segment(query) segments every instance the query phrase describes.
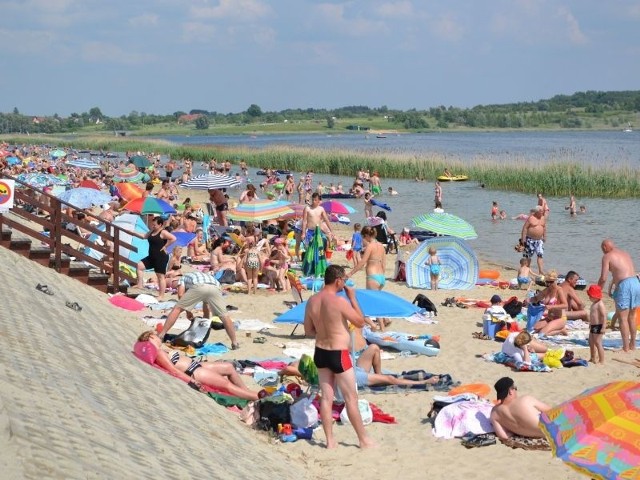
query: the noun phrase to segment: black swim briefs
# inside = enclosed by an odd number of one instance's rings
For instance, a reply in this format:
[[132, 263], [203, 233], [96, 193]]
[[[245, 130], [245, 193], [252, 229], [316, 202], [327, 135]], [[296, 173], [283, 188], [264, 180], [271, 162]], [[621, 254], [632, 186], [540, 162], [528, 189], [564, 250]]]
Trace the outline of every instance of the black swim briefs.
[[597, 324], [593, 325], [590, 325], [589, 330], [590, 334], [602, 334], [603, 326], [605, 325], [601, 324]]
[[336, 374], [342, 373], [352, 368], [353, 366], [350, 354], [348, 350], [326, 350], [316, 346], [314, 356], [314, 362], [317, 368], [327, 368]]
[[227, 211], [228, 209], [228, 203], [224, 203], [219, 205], [218, 205], [214, 208], [218, 211]]

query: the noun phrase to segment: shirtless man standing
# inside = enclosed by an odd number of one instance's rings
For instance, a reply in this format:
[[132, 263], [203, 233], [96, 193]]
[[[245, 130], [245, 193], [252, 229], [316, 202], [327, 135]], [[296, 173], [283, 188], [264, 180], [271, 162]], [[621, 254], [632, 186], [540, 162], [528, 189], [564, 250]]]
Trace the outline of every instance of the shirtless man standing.
[[[316, 339], [314, 361], [318, 369], [319, 382], [321, 391], [320, 416], [326, 439], [327, 448], [334, 448], [338, 445], [333, 435], [332, 405], [334, 398], [334, 383], [339, 388], [345, 401], [348, 417], [358, 437], [361, 448], [371, 447], [375, 445], [366, 433], [358, 407], [355, 373], [349, 351], [350, 343], [349, 323], [361, 329], [365, 324], [365, 319], [356, 298], [355, 290], [345, 285], [346, 275], [343, 267], [336, 265], [330, 265], [325, 272], [325, 285], [322, 290], [308, 299], [304, 321], [305, 335]], [[344, 289], [347, 299], [336, 295]]]
[[640, 279], [636, 274], [633, 262], [630, 256], [627, 252], [617, 248], [611, 239], [605, 239], [601, 245], [603, 253], [601, 272], [598, 284], [603, 289], [610, 271], [612, 275], [612, 281], [609, 288], [610, 296], [614, 286], [612, 297], [615, 301], [616, 315], [620, 322], [620, 329], [622, 337], [623, 351], [635, 350], [637, 328], [635, 310], [640, 304]]
[[514, 435], [532, 438], [541, 438], [545, 435], [538, 426], [540, 414], [548, 411], [551, 407], [529, 395], [518, 396], [517, 389], [511, 377], [503, 377], [494, 385], [499, 403], [491, 410], [490, 419], [498, 438], [505, 441]]
[[525, 248], [523, 254], [523, 258], [532, 258], [535, 254], [537, 257], [538, 274], [544, 275], [543, 266], [543, 256], [544, 252], [543, 247], [546, 240], [546, 219], [544, 215], [544, 208], [539, 205], [531, 210], [531, 213], [523, 226], [521, 234], [521, 241]]
[[565, 276], [564, 282], [558, 287], [564, 291], [567, 298], [568, 308], [565, 313], [568, 320], [575, 320], [580, 319], [586, 322], [589, 322], [589, 312], [585, 308], [585, 304], [581, 301], [576, 293], [575, 288], [576, 284], [579, 279], [579, 275], [574, 271], [569, 271]]

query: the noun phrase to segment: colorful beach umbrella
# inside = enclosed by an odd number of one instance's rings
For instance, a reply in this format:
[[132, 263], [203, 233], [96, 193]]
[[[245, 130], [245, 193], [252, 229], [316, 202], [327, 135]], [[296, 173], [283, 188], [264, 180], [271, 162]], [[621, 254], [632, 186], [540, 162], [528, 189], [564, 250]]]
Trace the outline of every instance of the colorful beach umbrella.
[[140, 182], [144, 178], [144, 174], [138, 171], [136, 167], [132, 165], [128, 165], [115, 172], [114, 177], [114, 182], [126, 182], [135, 183]]
[[552, 447], [553, 454], [578, 471], [592, 478], [601, 479], [640, 479], [640, 383], [632, 381], [617, 381], [586, 390], [576, 397], [553, 408], [540, 417], [540, 426]]
[[80, 158], [78, 159], [72, 160], [65, 163], [69, 166], [75, 167], [83, 169], [99, 169], [101, 168], [100, 164], [88, 159], [84, 158]]
[[319, 227], [316, 226], [313, 236], [303, 256], [302, 270], [305, 275], [319, 278], [323, 277], [327, 267], [327, 263], [325, 253], [325, 242], [323, 238]]
[[367, 220], [367, 225], [373, 227], [381, 225], [384, 223], [384, 219], [380, 217], [374, 216], [370, 216], [372, 217], [367, 217], [366, 222]]
[[22, 163], [22, 162], [18, 157], [14, 156], [10, 156], [6, 158], [6, 161], [9, 166], [14, 166]]
[[448, 213], [440, 213], [433, 212], [418, 216], [412, 219], [412, 222], [415, 227], [425, 229], [440, 235], [455, 237], [468, 240], [477, 238], [477, 234], [473, 226], [461, 218]]
[[420, 245], [407, 260], [405, 265], [407, 286], [415, 288], [431, 288], [430, 268], [425, 263], [430, 255], [428, 249], [433, 246], [436, 250], [441, 263], [439, 275], [438, 288], [465, 290], [474, 288], [478, 278], [479, 268], [477, 257], [466, 241], [453, 237], [435, 237], [424, 241]]
[[64, 150], [60, 149], [55, 149], [51, 151], [50, 151], [49, 155], [53, 158], [58, 158], [65, 157], [67, 154]]
[[101, 205], [110, 202], [112, 198], [109, 194], [92, 188], [80, 187], [65, 191], [56, 196], [57, 198], [74, 206], [81, 209], [86, 209], [96, 205]]
[[283, 215], [277, 218], [284, 220], [290, 220], [295, 219], [302, 218], [303, 212], [306, 205], [304, 204], [293, 203], [288, 205], [288, 206], [292, 211]]
[[204, 190], [228, 188], [234, 187], [240, 185], [240, 182], [233, 178], [227, 175], [222, 175], [210, 173], [206, 173], [192, 178], [181, 185], [181, 188]]
[[87, 179], [80, 181], [79, 187], [89, 188], [92, 189], [97, 190], [101, 190], [101, 187], [95, 182], [91, 180]]
[[336, 200], [329, 200], [321, 203], [321, 205], [328, 214], [345, 215], [351, 214], [356, 212], [356, 209]]
[[25, 183], [32, 187], [38, 188], [42, 188], [47, 186], [58, 185], [67, 185], [68, 181], [59, 178], [53, 175], [43, 173], [35, 172], [33, 173], [21, 174], [16, 177], [20, 181]]
[[[406, 318], [422, 311], [420, 308], [403, 298], [388, 292], [384, 291], [361, 289], [356, 289], [356, 297], [362, 311], [365, 316], [390, 318]], [[294, 323], [303, 324], [305, 312], [307, 302], [303, 302], [274, 319], [274, 323]], [[343, 291], [338, 294], [346, 298]]]
[[227, 215], [230, 219], [238, 221], [250, 221], [255, 222], [277, 218], [288, 213], [292, 212], [289, 202], [265, 200], [254, 200], [256, 201], [242, 203], [233, 208], [229, 209]]
[[150, 196], [145, 198], [137, 198], [128, 202], [123, 208], [123, 209], [142, 214], [153, 214], [158, 215], [178, 213], [175, 208], [164, 200]]
[[149, 246], [148, 240], [135, 237], [124, 232], [134, 232], [144, 236], [149, 230], [143, 219], [139, 215], [131, 214], [121, 214], [114, 219], [113, 223], [126, 231], [120, 233], [120, 240], [137, 248], [137, 253], [124, 247], [120, 247], [119, 252], [120, 255], [136, 263], [148, 255]]
[[142, 197], [144, 193], [142, 189], [134, 184], [125, 182], [121, 182], [114, 185], [122, 198], [129, 201]]
[[132, 156], [129, 160], [130, 164], [136, 165], [135, 166], [135, 167], [140, 168], [146, 168], [152, 165], [152, 163], [147, 157], [140, 155], [134, 155], [136, 156]]

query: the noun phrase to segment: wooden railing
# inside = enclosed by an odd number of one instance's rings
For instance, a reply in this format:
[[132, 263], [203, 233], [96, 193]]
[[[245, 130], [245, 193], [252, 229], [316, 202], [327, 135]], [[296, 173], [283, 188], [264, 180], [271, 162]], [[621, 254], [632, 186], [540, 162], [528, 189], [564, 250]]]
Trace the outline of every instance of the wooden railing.
[[[27, 222], [19, 221], [6, 214], [0, 213], [0, 229], [5, 225], [30, 237], [36, 241], [49, 246], [53, 255], [53, 268], [60, 272], [63, 254], [76, 258], [112, 275], [113, 288], [117, 291], [122, 280], [137, 281], [134, 277], [120, 270], [121, 265], [127, 265], [135, 269], [137, 264], [119, 254], [121, 248], [137, 252], [136, 247], [121, 240], [122, 232], [141, 239], [145, 237], [136, 232], [126, 231], [121, 227], [105, 220], [85, 210], [63, 201], [52, 195], [6, 174], [0, 174], [0, 178], [15, 180], [14, 207], [10, 212], [22, 218]], [[67, 223], [79, 224], [82, 229], [96, 235], [102, 242], [90, 240], [62, 226]], [[84, 212], [89, 221], [82, 222], [67, 213], [68, 209]], [[84, 246], [102, 254], [102, 258], [97, 259], [87, 254]], [[91, 220], [104, 226], [103, 230], [91, 224]], [[75, 242], [79, 246], [75, 249], [70, 242]], [[42, 230], [37, 230], [36, 224]]]

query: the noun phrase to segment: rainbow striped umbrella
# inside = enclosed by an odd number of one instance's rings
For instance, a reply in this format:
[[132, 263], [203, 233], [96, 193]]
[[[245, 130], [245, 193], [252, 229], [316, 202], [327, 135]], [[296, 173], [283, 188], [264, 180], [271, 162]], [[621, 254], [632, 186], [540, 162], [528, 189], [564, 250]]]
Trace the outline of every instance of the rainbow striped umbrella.
[[127, 165], [116, 172], [114, 176], [114, 181], [119, 182], [128, 182], [135, 183], [140, 182], [144, 178], [144, 174], [139, 171], [135, 166], [131, 165]]
[[306, 205], [296, 203], [288, 205], [292, 212], [283, 215], [279, 217], [279, 219], [288, 220], [302, 218], [303, 212]]
[[551, 445], [553, 454], [578, 471], [590, 477], [603, 480], [610, 479], [640, 479], [640, 383], [632, 381], [617, 381], [586, 390], [576, 397], [553, 408], [541, 416], [539, 424]]
[[253, 222], [274, 219], [293, 212], [289, 202], [281, 201], [257, 200], [255, 201], [242, 203], [228, 211], [228, 217], [233, 220], [240, 221], [249, 221]]
[[137, 198], [128, 202], [123, 208], [130, 211], [143, 214], [155, 214], [157, 215], [170, 214], [178, 213], [170, 204], [163, 200], [155, 197], [148, 197], [144, 198]]
[[351, 214], [356, 212], [356, 209], [336, 200], [329, 200], [321, 203], [321, 205], [328, 214], [345, 215]]

